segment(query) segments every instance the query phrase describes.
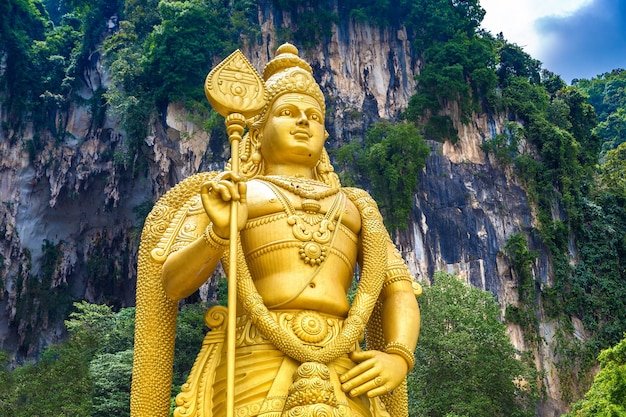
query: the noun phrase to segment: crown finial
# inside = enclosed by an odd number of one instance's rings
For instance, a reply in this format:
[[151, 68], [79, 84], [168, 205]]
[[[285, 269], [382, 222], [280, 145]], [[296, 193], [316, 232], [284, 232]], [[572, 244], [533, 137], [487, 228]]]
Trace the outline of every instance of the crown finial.
[[293, 44], [287, 43], [282, 44], [277, 50], [277, 55], [286, 54], [292, 54], [297, 56], [299, 53], [298, 49]]

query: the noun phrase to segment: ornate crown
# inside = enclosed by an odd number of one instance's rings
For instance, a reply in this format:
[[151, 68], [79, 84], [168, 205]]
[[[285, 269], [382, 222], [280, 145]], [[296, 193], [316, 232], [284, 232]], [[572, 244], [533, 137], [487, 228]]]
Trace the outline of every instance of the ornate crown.
[[280, 95], [286, 93], [300, 93], [308, 95], [314, 98], [319, 104], [324, 115], [325, 113], [325, 103], [324, 96], [319, 86], [313, 77], [311, 66], [298, 56], [299, 51], [293, 44], [285, 43], [278, 48], [276, 57], [269, 62], [265, 67], [263, 73], [267, 91], [267, 104], [260, 114], [258, 119], [263, 119], [267, 110], [275, 98]]

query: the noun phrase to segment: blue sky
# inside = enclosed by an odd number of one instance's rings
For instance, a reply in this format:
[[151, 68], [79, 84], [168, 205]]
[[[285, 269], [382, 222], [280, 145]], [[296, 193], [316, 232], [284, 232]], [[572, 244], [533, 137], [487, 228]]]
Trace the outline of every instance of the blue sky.
[[501, 31], [508, 41], [517, 44], [533, 57], [544, 63], [542, 67], [560, 75], [568, 84], [575, 78], [590, 78], [617, 68], [626, 69], [626, 0], [480, 0], [480, 4], [487, 11], [482, 26], [495, 35]]

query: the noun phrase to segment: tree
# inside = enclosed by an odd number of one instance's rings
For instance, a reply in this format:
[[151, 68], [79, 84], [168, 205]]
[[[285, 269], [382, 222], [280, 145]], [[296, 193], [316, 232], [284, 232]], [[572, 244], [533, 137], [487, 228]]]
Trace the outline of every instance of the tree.
[[626, 198], [626, 141], [614, 149], [607, 152], [605, 162], [602, 167], [602, 172], [601, 176], [603, 184], [614, 194], [623, 198]]
[[462, 123], [468, 123], [473, 111], [480, 111], [480, 101], [488, 103], [493, 101], [493, 91], [496, 86], [497, 79], [494, 71], [495, 65], [495, 48], [493, 39], [487, 35], [481, 36], [474, 34], [470, 35], [460, 31], [446, 42], [432, 44], [424, 53], [425, 64], [416, 78], [417, 82], [417, 93], [412, 98], [407, 111], [409, 117], [415, 120], [415, 115], [421, 115], [425, 110], [429, 110], [436, 115], [442, 108], [444, 103], [456, 101], [460, 104], [461, 118]]
[[130, 390], [133, 360], [133, 349], [112, 353], [106, 353], [98, 355], [90, 362], [90, 374], [93, 381], [93, 406], [92, 417], [107, 417], [111, 416], [126, 417], [130, 415], [129, 409], [130, 399]]
[[487, 416], [534, 416], [537, 397], [534, 369], [527, 363], [519, 359], [520, 354], [512, 345], [505, 331], [505, 326], [500, 320], [500, 309], [494, 297], [491, 293], [466, 285], [453, 275], [438, 271], [434, 276], [432, 286], [425, 288], [420, 303], [422, 319], [420, 339], [416, 351], [416, 365], [409, 377], [410, 415], [435, 417], [453, 415], [472, 417]]
[[365, 157], [366, 171], [373, 185], [372, 194], [381, 207], [386, 221], [387, 228], [391, 230], [400, 229], [406, 229], [413, 203], [413, 195], [416, 189], [418, 176], [430, 151], [416, 127], [411, 123], [399, 123], [394, 125], [387, 121], [383, 121], [373, 125], [367, 132], [365, 147]]
[[502, 45], [499, 49], [499, 64], [496, 72], [502, 85], [506, 85], [512, 77], [521, 77], [529, 82], [538, 83], [540, 79], [540, 70], [541, 64], [539, 61], [532, 58], [517, 45], [506, 42], [501, 36], [499, 40]]
[[230, 31], [229, 10], [212, 2], [188, 1], [159, 1], [158, 10], [162, 20], [154, 29], [146, 40], [145, 62], [148, 82], [148, 86], [154, 90], [157, 105], [162, 106], [171, 101], [193, 100], [204, 103], [204, 93], [197, 86], [203, 84], [207, 71], [211, 66], [212, 59], [225, 51], [234, 49], [236, 43], [232, 41], [233, 35]]
[[37, 363], [25, 365], [14, 371], [12, 376], [15, 386], [14, 395], [9, 398], [9, 403], [4, 405], [4, 409], [9, 411], [7, 415], [13, 417], [61, 416], [89, 417], [91, 413], [91, 381], [89, 377], [88, 360], [89, 356], [88, 351], [82, 344], [73, 341], [62, 344], [48, 346], [41, 355]]
[[590, 80], [584, 79], [576, 80], [575, 85], [585, 93], [588, 97], [587, 102], [593, 106], [597, 115], [598, 123], [595, 132], [601, 139], [603, 153], [615, 148], [620, 144], [626, 141], [626, 70], [622, 69], [617, 69], [608, 73], [602, 74]]
[[13, 397], [15, 392], [15, 382], [12, 373], [8, 371], [7, 366], [9, 358], [8, 353], [0, 350], [0, 414], [6, 416], [10, 416], [12, 405], [15, 401]]
[[[14, 417], [53, 416], [100, 417], [129, 415], [129, 399], [132, 373], [135, 308], [124, 308], [115, 313], [108, 305], [91, 304], [84, 301], [74, 304], [74, 310], [65, 324], [70, 336], [66, 342], [46, 347], [37, 362], [24, 365], [11, 372], [3, 368], [8, 359], [6, 354], [0, 350], [0, 415]], [[173, 381], [173, 396], [179, 392], [195, 359], [207, 329], [204, 320], [204, 313], [208, 306], [202, 303], [183, 305], [177, 319], [177, 337]]]
[[618, 108], [616, 112], [611, 114], [604, 120], [599, 123], [595, 129], [595, 133], [602, 139], [602, 148], [604, 152], [615, 148], [626, 141], [626, 106]]
[[622, 417], [626, 416], [626, 333], [623, 338], [616, 346], [603, 350], [598, 357], [601, 366], [601, 370], [597, 374], [591, 387], [583, 399], [574, 404], [570, 413], [563, 417]]
[[45, 40], [46, 15], [39, 2], [29, 1], [9, 0], [0, 3], [0, 48], [2, 52], [4, 68], [0, 74], [0, 85], [6, 94], [3, 98], [3, 108], [7, 109], [10, 116], [21, 116], [23, 112], [30, 109], [28, 99], [40, 93], [36, 88], [38, 82], [33, 61], [31, 48], [34, 40]]
[[400, 5], [404, 8], [405, 24], [416, 34], [414, 42], [418, 49], [427, 48], [434, 43], [441, 42], [446, 42], [460, 32], [471, 36], [477, 30], [485, 14], [477, 0], [431, 0], [423, 1], [401, 0]]

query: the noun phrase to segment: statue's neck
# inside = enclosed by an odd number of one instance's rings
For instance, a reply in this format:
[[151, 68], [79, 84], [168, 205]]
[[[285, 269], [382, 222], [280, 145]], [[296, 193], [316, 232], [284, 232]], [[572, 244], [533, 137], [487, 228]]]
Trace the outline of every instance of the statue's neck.
[[274, 165], [270, 166], [265, 166], [265, 175], [282, 176], [297, 177], [311, 179], [315, 178], [313, 174], [313, 170], [309, 167], [299, 165], [295, 166], [289, 165], [290, 166], [280, 165]]

